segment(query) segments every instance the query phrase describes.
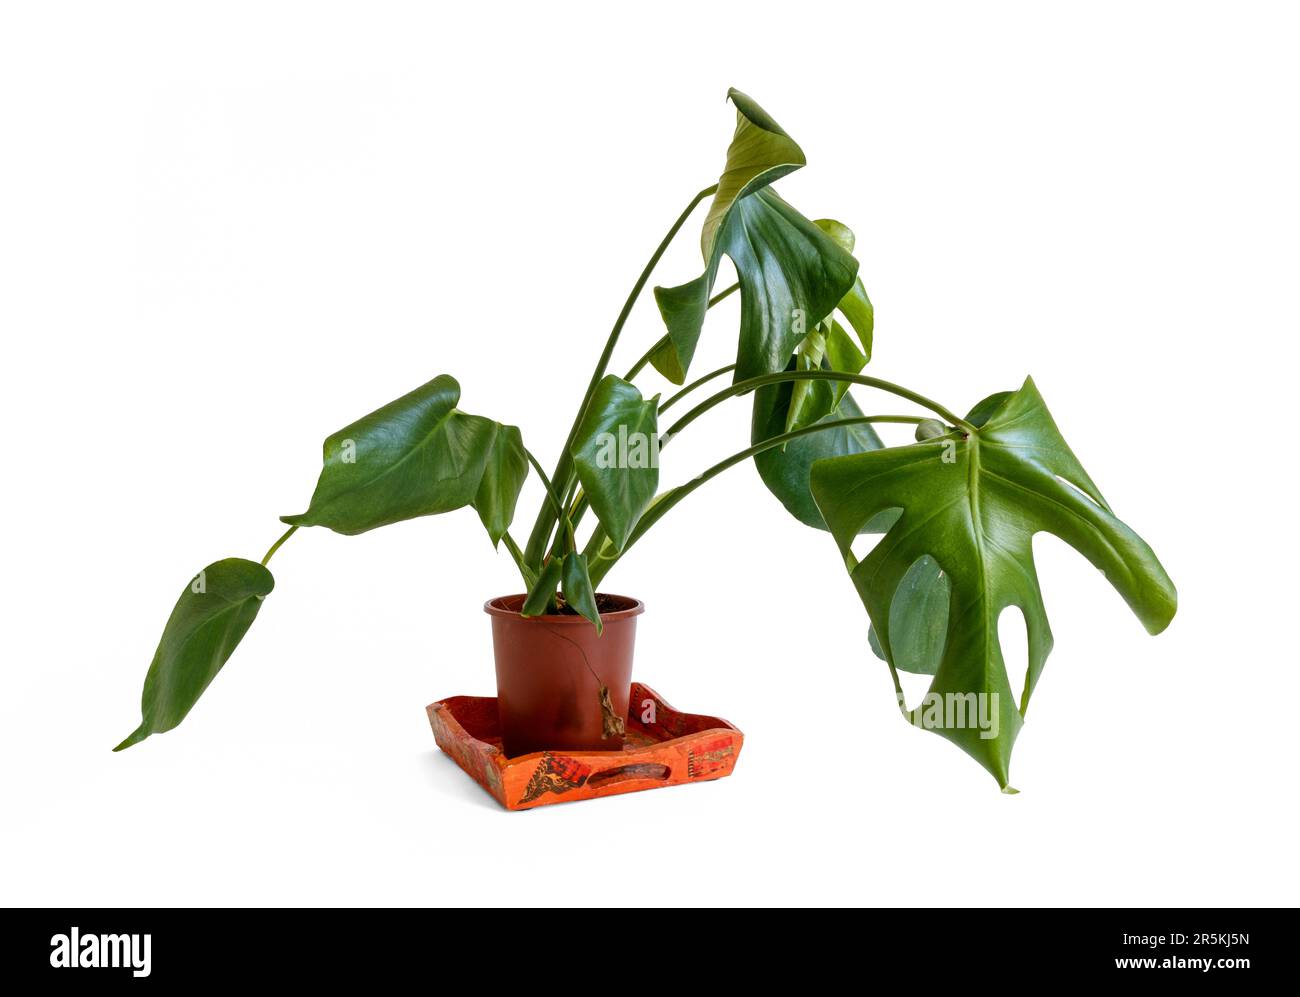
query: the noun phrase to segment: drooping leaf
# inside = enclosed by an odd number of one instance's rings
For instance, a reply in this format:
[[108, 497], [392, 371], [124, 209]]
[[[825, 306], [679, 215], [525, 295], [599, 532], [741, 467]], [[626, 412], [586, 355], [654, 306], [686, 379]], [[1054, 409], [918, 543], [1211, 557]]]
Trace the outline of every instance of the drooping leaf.
[[[1031, 540], [1036, 532], [1049, 532], [1064, 540], [1100, 569], [1152, 634], [1168, 625], [1176, 609], [1176, 589], [1148, 545], [1113, 514], [1059, 432], [1031, 379], [1017, 391], [1004, 396], [972, 434], [955, 433], [921, 443], [821, 461], [812, 468], [812, 493], [848, 564], [854, 564], [850, 546], [863, 524], [886, 509], [901, 508], [903, 514], [872, 551], [850, 571], [891, 669], [898, 667], [898, 653], [893, 646], [891, 604], [900, 583], [918, 559], [929, 555], [942, 570], [951, 588], [943, 652], [924, 704], [907, 714], [911, 721], [934, 730], [972, 754], [1007, 789], [1011, 748], [1053, 642], [1033, 562]], [[1006, 671], [997, 631], [998, 615], [1009, 606], [1018, 606], [1025, 619], [1029, 649], [1027, 677], [1019, 708]], [[988, 725], [959, 722], [977, 707], [987, 713]], [[944, 715], [948, 703], [962, 707]]]
[[614, 375], [609, 375], [600, 382], [577, 433], [572, 451], [577, 473], [585, 494], [616, 550], [621, 551], [630, 532], [652, 499], [658, 486], [658, 395], [646, 401], [634, 385]]
[[857, 272], [858, 262], [769, 188], [743, 199], [733, 210], [722, 233], [722, 245], [735, 264], [741, 291], [741, 317], [735, 381], [782, 370], [807, 328], [826, 317], [852, 286]]
[[[935, 674], [942, 653], [948, 618], [949, 586], [936, 562], [927, 556], [914, 564], [896, 590], [890, 610], [890, 632], [897, 670], [921, 674]], [[974, 425], [982, 427], [989, 417], [1013, 392], [1003, 391], [989, 396], [975, 405], [965, 419]], [[953, 430], [939, 419], [927, 418], [917, 425], [914, 438], [919, 442], [945, 436]], [[869, 643], [877, 657], [887, 660], [874, 629], [869, 627]]]
[[701, 233], [701, 250], [705, 259], [709, 258], [732, 205], [746, 196], [805, 165], [807, 160], [798, 144], [751, 98], [732, 87], [727, 96], [737, 109], [737, 126], [727, 153], [726, 162]]
[[[825, 522], [812, 497], [809, 481], [811, 468], [818, 460], [879, 449], [884, 445], [870, 425], [861, 424], [809, 434], [791, 441], [783, 447], [774, 447], [757, 455], [753, 460], [765, 485], [800, 522], [817, 529], [826, 529]], [[756, 443], [785, 432], [792, 392], [790, 381], [761, 388], [755, 392], [750, 438]], [[852, 395], [845, 395], [834, 413], [818, 421], [857, 417], [863, 415]], [[883, 519], [862, 532], [880, 532], [886, 525]]]
[[[853, 284], [836, 306], [856, 332], [861, 348], [855, 345], [839, 323], [830, 315], [822, 319], [795, 348], [795, 370], [829, 369], [857, 373], [869, 362], [873, 343], [874, 310], [859, 277], [855, 277]], [[785, 432], [790, 432], [819, 421], [834, 409], [849, 387], [848, 382], [796, 381], [793, 385]], [[849, 227], [834, 219], [819, 219], [813, 223], [847, 253], [852, 253], [856, 237]]]
[[[819, 459], [881, 448], [882, 444], [874, 430], [868, 424], [809, 435], [761, 454], [754, 459], [764, 483], [796, 518], [807, 525], [824, 530], [824, 522], [808, 489], [808, 474], [812, 463]], [[751, 442], [758, 443], [777, 434], [824, 422], [863, 414], [847, 392], [850, 383], [812, 380], [764, 387], [754, 393]], [[785, 370], [835, 369], [858, 374], [871, 357], [874, 311], [859, 278], [854, 277], [852, 285], [836, 305], [854, 329], [862, 348], [858, 349], [833, 315], [825, 317], [798, 347]], [[832, 219], [821, 219], [813, 224], [845, 253], [853, 251], [855, 236], [845, 224]], [[867, 525], [863, 532], [879, 532], [890, 524], [887, 516]]]
[[565, 555], [562, 570], [562, 592], [568, 605], [595, 625], [598, 634], [603, 633], [603, 621], [601, 620], [592, 584], [588, 572], [587, 560], [580, 552], [573, 551]]
[[529, 466], [518, 426], [500, 425], [495, 435], [473, 504], [495, 547], [512, 524], [518, 498], [529, 471]]
[[827, 233], [793, 209], [767, 185], [805, 163], [798, 147], [754, 102], [733, 90], [730, 95], [736, 104], [738, 123], [721, 180], [701, 235], [705, 270], [698, 278], [676, 287], [656, 287], [655, 296], [668, 331], [668, 342], [651, 357], [653, 365], [673, 383], [683, 384], [696, 348], [722, 257], [729, 256], [735, 264], [741, 288], [741, 319], [736, 380], [781, 369], [804, 332], [794, 330], [800, 324], [809, 327], [821, 319], [852, 286], [858, 263]]
[[192, 580], [179, 597], [168, 620], [145, 679], [142, 700], [142, 720], [139, 726], [113, 750], [122, 750], [155, 733], [165, 732], [179, 725], [235, 649], [255, 619], [263, 599], [275, 586], [270, 570], [258, 563], [233, 557], [210, 564]]
[[521, 609], [521, 615], [528, 617], [544, 615], [551, 604], [562, 579], [562, 559], [557, 556], [549, 559], [543, 567], [536, 582], [530, 590]]
[[480, 492], [489, 461], [497, 451], [497, 436], [504, 427], [488, 418], [466, 414], [457, 408], [461, 387], [450, 375], [441, 375], [330, 436], [324, 443], [324, 465], [307, 512], [281, 518], [287, 525], [322, 526], [349, 536], [412, 518], [452, 511], [482, 500], [481, 515], [491, 531], [505, 522], [513, 506], [524, 477], [516, 473], [511, 440], [504, 446], [501, 461], [485, 493]]

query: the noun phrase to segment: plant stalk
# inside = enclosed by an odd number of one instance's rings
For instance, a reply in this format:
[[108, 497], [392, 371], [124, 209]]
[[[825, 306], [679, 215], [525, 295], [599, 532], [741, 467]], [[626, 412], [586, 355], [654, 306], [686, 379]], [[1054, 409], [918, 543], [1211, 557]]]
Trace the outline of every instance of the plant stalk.
[[[918, 423], [917, 417], [892, 415], [874, 415], [848, 418], [815, 424], [775, 436], [736, 453], [712, 466], [691, 481], [663, 492], [649, 508], [633, 529], [622, 551], [607, 558], [601, 555], [602, 542], [595, 551], [588, 547], [589, 572], [594, 588], [635, 543], [670, 510], [705, 483], [728, 469], [765, 451], [801, 437], [823, 431], [871, 423]], [[594, 536], [591, 544], [596, 544], [598, 539]]]
[[299, 526], [291, 526], [268, 550], [261, 561], [261, 565], [265, 567], [276, 552], [297, 530]]
[[[609, 335], [550, 480], [560, 483], [560, 489], [567, 492], [572, 471], [571, 449], [596, 389], [604, 376], [618, 339], [636, 301], [648, 280], [650, 275], [673, 239], [697, 206], [717, 191], [717, 184], [698, 192], [674, 223], [652, 255], [631, 290]], [[525, 551], [526, 562], [539, 567], [547, 547], [552, 527], [558, 520], [544, 502], [537, 517]]]
[[976, 427], [933, 400], [894, 383], [870, 376], [830, 370], [809, 370], [805, 371], [786, 371], [757, 376], [735, 383], [698, 404], [668, 429], [665, 435], [671, 439], [692, 422], [713, 408], [732, 397], [747, 393], [761, 387], [788, 381], [809, 380], [826, 380], [846, 382], [880, 389], [913, 402], [935, 413], [948, 423], [958, 427], [967, 433], [977, 432]]

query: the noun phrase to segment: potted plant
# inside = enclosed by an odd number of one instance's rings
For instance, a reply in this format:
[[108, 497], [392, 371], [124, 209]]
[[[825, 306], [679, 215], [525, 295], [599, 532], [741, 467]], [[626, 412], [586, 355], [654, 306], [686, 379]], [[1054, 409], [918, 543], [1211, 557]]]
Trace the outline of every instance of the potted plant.
[[[765, 485], [798, 520], [833, 537], [870, 619], [870, 646], [888, 664], [906, 718], [953, 740], [1008, 789], [1010, 752], [1052, 642], [1031, 553], [1030, 538], [1040, 530], [1058, 535], [1101, 570], [1152, 634], [1165, 629], [1176, 611], [1175, 588], [1147, 543], [1116, 517], [1064, 440], [1033, 381], [991, 395], [962, 414], [907, 388], [863, 373], [872, 351], [873, 307], [858, 274], [850, 229], [834, 220], [809, 221], [776, 193], [773, 183], [806, 163], [800, 147], [752, 99], [732, 89], [738, 121], [721, 178], [693, 197], [637, 278], [600, 355], [554, 468], [547, 474], [517, 428], [461, 410], [458, 382], [443, 374], [326, 438], [322, 471], [306, 511], [281, 518], [288, 528], [259, 562], [232, 557], [209, 565], [187, 585], [170, 616], [144, 683], [142, 721], [118, 749], [179, 725], [248, 630], [275, 583], [267, 564], [283, 544], [302, 527], [324, 527], [349, 536], [415, 517], [473, 508], [494, 545], [504, 545], [520, 574], [523, 593], [488, 600], [496, 653], [500, 719], [507, 754], [554, 748], [618, 747], [626, 714], [638, 600], [602, 592], [605, 579], [624, 554], [697, 489], [734, 466], [753, 460]], [[687, 283], [653, 289], [667, 331], [620, 377], [608, 369], [625, 322], [665, 250], [697, 206], [712, 197], [702, 228], [703, 271]], [[659, 453], [704, 413], [737, 398], [752, 408], [751, 440], [695, 478], [660, 491]], [[687, 380], [710, 307], [738, 291], [741, 319], [735, 363]], [[1023, 611], [1029, 647], [1028, 677], [1018, 697], [1010, 685], [998, 640], [997, 617], [1009, 605]], [[546, 494], [522, 543], [511, 534], [518, 496], [531, 469]], [[915, 710], [902, 705], [900, 670], [931, 675], [930, 692]], [[915, 426], [915, 443], [885, 448], [872, 427], [886, 422]], [[651, 366], [680, 389], [666, 398], [645, 396], [635, 382]], [[860, 533], [884, 534], [861, 560], [851, 546]], [[724, 255], [734, 264], [737, 283], [718, 288]], [[849, 389], [870, 388], [874, 403], [864, 411]]]

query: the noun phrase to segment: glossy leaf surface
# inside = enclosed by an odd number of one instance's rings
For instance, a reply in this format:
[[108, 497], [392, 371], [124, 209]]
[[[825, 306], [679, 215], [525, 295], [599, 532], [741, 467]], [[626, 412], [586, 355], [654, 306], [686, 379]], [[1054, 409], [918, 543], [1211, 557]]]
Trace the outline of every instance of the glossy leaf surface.
[[[940, 698], [984, 696], [991, 726], [961, 726], [911, 712], [908, 717], [959, 744], [1007, 787], [1011, 752], [1027, 704], [1053, 643], [1034, 565], [1030, 540], [1036, 532], [1049, 532], [1061, 538], [1099, 568], [1150, 632], [1157, 633], [1170, 623], [1176, 608], [1175, 588], [1147, 543], [1115, 517], [1061, 435], [1031, 379], [1018, 391], [1004, 396], [969, 437], [958, 433], [912, 445], [822, 461], [812, 469], [812, 493], [848, 564], [853, 562], [850, 545], [865, 522], [887, 509], [902, 509], [900, 518], [851, 574], [888, 662], [898, 667], [891, 639], [891, 605], [896, 590], [916, 561], [929, 555], [943, 571], [951, 591], [944, 646], [929, 693]], [[1012, 605], [1023, 613], [1028, 636], [1029, 666], [1019, 709], [1008, 679], [997, 631], [999, 613]]]
[[487, 458], [473, 504], [494, 545], [498, 544], [512, 523], [518, 498], [530, 469], [518, 426], [499, 425]]
[[[878, 449], [883, 445], [872, 427], [864, 425], [815, 434], [760, 454], [754, 461], [766, 486], [798, 520], [817, 529], [826, 528], [809, 490], [809, 470], [815, 460]], [[766, 387], [754, 393], [751, 443], [820, 422], [864, 414], [851, 396], [847, 396], [848, 383], [816, 380]], [[836, 306], [855, 330], [860, 350], [832, 315], [822, 319], [797, 347], [786, 369], [801, 370], [823, 368], [859, 373], [871, 357], [875, 313], [858, 277]], [[856, 241], [853, 232], [844, 224], [829, 218], [813, 223], [842, 250], [850, 253]], [[886, 520], [871, 523], [863, 532], [880, 532]]]
[[647, 400], [633, 384], [610, 374], [601, 381], [577, 433], [572, 453], [577, 473], [585, 495], [616, 549], [621, 551], [629, 534], [652, 499], [658, 486], [658, 396]]
[[[329, 436], [324, 443], [324, 465], [307, 512], [281, 518], [285, 523], [298, 526], [323, 526], [346, 535], [359, 534], [378, 527], [426, 515], [439, 514], [475, 504], [495, 543], [508, 525], [527, 470], [519, 465], [522, 448], [517, 429], [457, 409], [461, 389], [453, 377], [442, 375]], [[499, 444], [498, 437], [504, 431], [506, 439]]]
[[603, 633], [603, 622], [600, 617], [592, 584], [588, 571], [587, 560], [580, 552], [572, 551], [565, 556], [562, 568], [562, 591], [567, 605], [594, 624], [598, 633]]
[[146, 677], [142, 697], [142, 721], [138, 728], [113, 750], [122, 750], [153, 734], [166, 731], [178, 726], [232, 654], [258, 614], [263, 598], [272, 591], [275, 582], [269, 570], [256, 562], [232, 557], [209, 565], [192, 580], [179, 597], [168, 620]]
[[[754, 458], [754, 463], [765, 485], [794, 517], [806, 525], [825, 530], [826, 525], [810, 491], [810, 471], [818, 460], [880, 449], [884, 445], [870, 424], [861, 424], [813, 433], [765, 451]], [[792, 381], [762, 388], [755, 392], [750, 438], [756, 443], [781, 434], [789, 417]], [[852, 395], [845, 395], [834, 413], [818, 421], [856, 417], [864, 415]], [[864, 532], [879, 532], [880, 526], [875, 525]]]
[[670, 340], [650, 358], [657, 369], [673, 383], [683, 384], [693, 358], [723, 255], [729, 256], [735, 264], [741, 288], [741, 322], [735, 379], [781, 370], [808, 327], [821, 320], [852, 286], [858, 264], [834, 237], [793, 209], [767, 185], [804, 164], [803, 153], [757, 104], [732, 90], [738, 123], [722, 177], [701, 235], [706, 271], [695, 279], [677, 287], [656, 287], [655, 294]]

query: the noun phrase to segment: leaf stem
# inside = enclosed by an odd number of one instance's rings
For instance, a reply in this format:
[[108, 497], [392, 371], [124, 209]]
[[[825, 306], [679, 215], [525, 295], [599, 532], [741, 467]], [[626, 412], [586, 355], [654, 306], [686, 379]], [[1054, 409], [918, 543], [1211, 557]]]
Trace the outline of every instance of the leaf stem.
[[507, 531], [502, 538], [518, 569], [525, 584], [526, 591], [530, 591], [536, 582], [536, 576], [526, 564], [521, 550], [511, 534]]
[[[564, 445], [552, 477], [567, 492], [573, 464], [571, 449], [587, 410], [601, 380], [604, 376], [618, 339], [636, 301], [648, 280], [651, 273], [678, 232], [698, 205], [717, 191], [718, 187], [714, 184], [700, 191], [694, 197], [669, 230], [646, 264], [628, 296], [610, 333]], [[527, 545], [525, 557], [528, 563], [540, 565], [549, 538], [551, 527], [555, 521], [544, 503], [539, 512]]]
[[819, 423], [775, 436], [736, 453], [714, 465], [690, 481], [661, 493], [646, 511], [631, 532], [621, 552], [607, 559], [600, 558], [598, 550], [588, 549], [589, 571], [593, 586], [597, 585], [620, 558], [653, 526], [680, 502], [705, 483], [728, 469], [765, 451], [801, 437], [823, 431], [873, 423], [912, 423], [920, 421], [914, 417], [894, 415], [874, 415], [848, 418]]
[[947, 422], [969, 433], [977, 432], [976, 427], [933, 400], [894, 383], [870, 376], [830, 370], [810, 370], [806, 371], [785, 371], [754, 377], [735, 383], [698, 404], [668, 429], [665, 435], [673, 438], [686, 426], [713, 408], [730, 398], [764, 386], [788, 381], [811, 380], [828, 380], [852, 383], [880, 389], [911, 401], [937, 414]]
[[659, 405], [659, 413], [663, 412], [674, 404], [687, 394], [706, 383], [735, 369], [737, 365], [733, 363], [717, 369], [701, 377], [687, 385]]
[[564, 508], [564, 504], [556, 493], [552, 482], [533, 453], [525, 446], [524, 452], [528, 460], [536, 471], [557, 514], [557, 522], [561, 522], [566, 526], [571, 550], [576, 546], [573, 524]]
[[276, 552], [297, 530], [299, 526], [291, 526], [284, 534], [280, 536], [268, 550], [260, 562], [262, 566], [266, 566], [272, 557]]

